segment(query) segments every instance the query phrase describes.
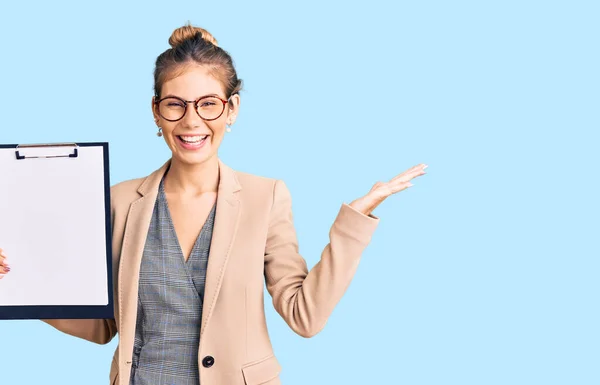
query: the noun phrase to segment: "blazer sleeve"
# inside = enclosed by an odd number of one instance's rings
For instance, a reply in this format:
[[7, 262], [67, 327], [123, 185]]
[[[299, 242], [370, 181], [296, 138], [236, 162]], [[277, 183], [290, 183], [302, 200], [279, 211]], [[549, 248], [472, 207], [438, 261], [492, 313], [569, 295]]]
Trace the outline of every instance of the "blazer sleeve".
[[320, 260], [309, 272], [305, 260], [299, 253], [299, 248], [293, 221], [291, 196], [288, 189], [283, 181], [277, 180], [274, 187], [274, 194], [265, 252], [265, 277], [267, 289], [273, 300], [274, 307], [294, 332], [306, 338], [314, 336], [323, 329], [331, 313], [347, 289], [357, 269], [361, 255], [369, 243], [379, 221], [378, 217], [365, 215], [344, 203], [330, 229], [329, 242], [322, 251]]
[[117, 333], [116, 323], [114, 319], [43, 319], [42, 321], [67, 334], [99, 344], [106, 344], [110, 342]]

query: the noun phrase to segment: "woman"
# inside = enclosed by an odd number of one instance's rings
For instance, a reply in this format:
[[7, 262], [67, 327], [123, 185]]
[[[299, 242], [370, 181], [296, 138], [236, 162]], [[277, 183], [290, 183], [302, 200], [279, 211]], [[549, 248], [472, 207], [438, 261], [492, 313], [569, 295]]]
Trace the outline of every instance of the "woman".
[[[370, 212], [388, 196], [411, 186], [410, 180], [424, 174], [425, 165], [415, 166], [386, 183], [378, 183], [363, 197], [342, 206], [330, 230], [330, 242], [323, 251], [320, 260], [309, 273], [304, 259], [300, 256], [292, 218], [290, 193], [282, 181], [252, 175], [232, 170], [218, 158], [217, 152], [225, 133], [235, 121], [239, 110], [241, 85], [230, 57], [207, 31], [187, 25], [174, 31], [169, 41], [172, 47], [158, 57], [154, 76], [155, 86], [152, 108], [158, 131], [172, 151], [172, 157], [159, 169], [147, 177], [123, 182], [111, 187], [115, 298], [115, 320], [43, 320], [65, 333], [105, 345], [119, 332], [119, 342], [110, 370], [110, 384], [167, 385], [201, 384], [205, 385], [280, 384], [280, 367], [272, 349], [265, 322], [263, 288], [265, 282], [276, 310], [296, 333], [309, 338], [321, 330], [352, 279], [360, 258], [379, 221]], [[0, 259], [4, 274], [10, 271], [3, 253]]]

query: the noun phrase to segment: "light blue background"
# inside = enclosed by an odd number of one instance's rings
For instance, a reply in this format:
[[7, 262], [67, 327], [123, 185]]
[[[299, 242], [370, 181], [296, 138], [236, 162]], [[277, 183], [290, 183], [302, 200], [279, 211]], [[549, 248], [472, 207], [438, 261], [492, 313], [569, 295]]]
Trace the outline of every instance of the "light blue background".
[[[188, 21], [207, 28], [232, 55], [245, 85], [239, 119], [222, 145], [220, 155], [234, 169], [284, 179], [292, 192], [300, 249], [311, 267], [317, 262], [340, 204], [366, 193], [374, 182], [387, 179], [420, 162], [430, 164], [427, 175], [416, 180], [415, 186], [385, 201], [375, 212], [382, 220], [353, 282], [322, 333], [309, 340], [293, 334], [274, 311], [268, 297], [266, 309], [275, 352], [283, 367], [284, 384], [512, 384], [600, 384], [600, 337], [598, 235], [598, 169], [600, 9], [596, 1], [492, 1], [346, 2], [304, 1], [291, 4], [229, 1], [126, 2], [2, 2], [0, 9], [0, 143], [29, 143], [74, 141], [110, 141], [111, 183], [147, 175], [170, 157], [165, 143], [156, 136], [150, 109], [154, 58], [168, 47], [167, 40], [173, 30]], [[38, 321], [0, 321], [0, 384], [107, 384], [109, 367], [117, 339], [105, 347], [67, 336]]]

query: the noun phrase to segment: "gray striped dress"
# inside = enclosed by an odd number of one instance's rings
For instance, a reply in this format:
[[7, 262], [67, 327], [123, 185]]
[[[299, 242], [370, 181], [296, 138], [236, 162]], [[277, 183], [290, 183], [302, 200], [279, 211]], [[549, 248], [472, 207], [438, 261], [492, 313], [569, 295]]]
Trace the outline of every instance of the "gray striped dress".
[[194, 245], [190, 257], [185, 261], [172, 222], [164, 190], [163, 181], [161, 181], [143, 254], [140, 270], [138, 308], [130, 385], [199, 385], [198, 354], [205, 280], [216, 206], [213, 207]]

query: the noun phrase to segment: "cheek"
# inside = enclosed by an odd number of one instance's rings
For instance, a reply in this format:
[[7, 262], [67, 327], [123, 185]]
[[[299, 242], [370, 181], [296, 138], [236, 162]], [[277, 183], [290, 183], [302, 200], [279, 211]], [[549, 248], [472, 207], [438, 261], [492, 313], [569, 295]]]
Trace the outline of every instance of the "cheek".
[[176, 124], [169, 122], [163, 122], [161, 125], [162, 128], [164, 133], [172, 133], [174, 130], [176, 126]]
[[213, 134], [214, 139], [218, 141], [220, 141], [223, 136], [224, 136], [226, 127], [224, 121], [220, 122], [209, 125], [209, 127]]

